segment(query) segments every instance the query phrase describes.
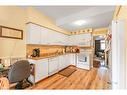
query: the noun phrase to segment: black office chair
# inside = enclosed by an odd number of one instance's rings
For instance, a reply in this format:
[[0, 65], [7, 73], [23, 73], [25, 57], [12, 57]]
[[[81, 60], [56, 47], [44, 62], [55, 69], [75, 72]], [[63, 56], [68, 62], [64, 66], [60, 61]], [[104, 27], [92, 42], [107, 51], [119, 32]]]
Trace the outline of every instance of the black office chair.
[[[23, 89], [30, 86], [31, 84], [32, 86], [32, 84], [28, 79], [28, 78], [30, 75], [30, 65], [28, 61], [26, 60], [20, 60], [22, 61], [18, 61], [12, 65], [8, 73], [8, 79], [10, 83], [16, 83], [18, 84], [14, 87], [17, 89]], [[24, 85], [26, 82], [30, 84], [30, 85], [26, 85], [28, 86]]]

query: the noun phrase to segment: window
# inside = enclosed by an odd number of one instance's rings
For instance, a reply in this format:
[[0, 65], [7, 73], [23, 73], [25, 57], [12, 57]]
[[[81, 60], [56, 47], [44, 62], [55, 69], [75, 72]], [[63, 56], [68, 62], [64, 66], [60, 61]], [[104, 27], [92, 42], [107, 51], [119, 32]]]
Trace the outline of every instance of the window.
[[105, 40], [101, 40], [100, 42], [101, 46], [101, 50], [105, 50]]

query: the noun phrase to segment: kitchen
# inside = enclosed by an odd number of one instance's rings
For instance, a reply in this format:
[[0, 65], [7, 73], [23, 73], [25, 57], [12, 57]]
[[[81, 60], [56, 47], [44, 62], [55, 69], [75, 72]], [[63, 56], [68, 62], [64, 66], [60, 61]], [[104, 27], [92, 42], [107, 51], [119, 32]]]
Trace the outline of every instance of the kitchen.
[[[78, 63], [77, 57], [78, 59], [78, 55], [80, 52], [80, 48], [79, 50], [78, 44], [81, 44], [79, 43], [84, 42], [83, 45], [86, 44], [86, 46], [90, 46], [87, 48], [91, 47], [91, 41], [87, 42], [87, 44], [83, 41], [81, 40], [90, 40], [92, 39], [91, 32], [87, 33], [88, 34], [84, 34], [78, 35], [78, 36], [77, 38], [80, 38], [78, 42], [77, 39], [74, 39], [74, 42], [77, 42], [72, 45], [67, 43], [72, 42], [73, 41], [69, 41], [69, 37], [72, 38], [72, 36], [70, 36], [63, 34], [57, 32], [46, 28], [44, 28], [40, 26], [33, 24], [30, 23], [28, 27], [28, 31], [30, 31], [28, 35], [29, 40], [27, 46], [27, 54], [29, 62], [35, 64], [35, 82], [37, 82], [49, 76], [54, 74], [59, 71], [69, 66], [70, 65], [74, 65], [74, 66], [78, 65], [80, 67], [77, 63]], [[39, 48], [40, 52], [40, 55], [37, 57], [32, 55], [33, 51], [35, 48]], [[90, 66], [91, 66], [90, 62], [88, 60], [88, 67], [84, 68], [90, 70]], [[53, 38], [49, 36], [53, 34], [53, 35], [56, 38]], [[88, 52], [86, 56], [88, 56], [91, 54]], [[89, 58], [87, 58], [85, 59], [91, 60], [93, 60]], [[73, 35], [76, 38], [76, 37], [77, 35]], [[37, 36], [37, 32], [40, 32], [38, 34]], [[45, 42], [48, 41], [50, 42]], [[84, 55], [85, 57], [85, 52]], [[40, 35], [41, 32], [41, 36]], [[40, 36], [40, 40], [39, 38]], [[51, 38], [51, 40], [49, 39]], [[72, 40], [71, 38], [70, 40]], [[38, 30], [35, 30], [36, 29]], [[40, 31], [39, 30], [40, 28]], [[46, 33], [47, 32], [49, 33]], [[45, 35], [46, 34], [48, 35]], [[35, 37], [37, 38], [34, 38]], [[57, 42], [58, 41], [60, 42]], [[92, 48], [91, 49], [92, 51]], [[92, 55], [92, 52], [91, 53]], [[38, 77], [39, 76], [41, 77]]]
[[[14, 65], [21, 60], [27, 60], [30, 65], [29, 77], [25, 78], [25, 82], [23, 81], [17, 85], [18, 80], [8, 88], [15, 89], [22, 89], [22, 84], [24, 82], [25, 85], [29, 84], [30, 87], [24, 87], [27, 89], [98, 89], [111, 89], [111, 85], [108, 79], [103, 79], [98, 83], [99, 80], [98, 75], [98, 71], [99, 67], [97, 68], [94, 67], [94, 57], [95, 59], [94, 50], [95, 46], [94, 45], [94, 36], [100, 36], [104, 37], [107, 36], [109, 29], [109, 25], [112, 21], [115, 10], [115, 6], [74, 6], [70, 6], [66, 7], [62, 6], [58, 8], [58, 7], [49, 6], [47, 7], [42, 6], [28, 7], [4, 7], [0, 6], [0, 26], [0, 41], [1, 45], [0, 50], [1, 50], [0, 59], [0, 63], [3, 65], [0, 65], [1, 76], [7, 76], [9, 71], [11, 67], [9, 67]], [[13, 75], [21, 75], [21, 78], [25, 74], [25, 70], [24, 72]], [[52, 10], [56, 10], [57, 11], [53, 13]], [[88, 26], [86, 24], [88, 20]], [[59, 15], [56, 13], [60, 13]], [[103, 16], [103, 18], [99, 17]], [[11, 75], [7, 78], [11, 77]], [[105, 85], [104, 87], [101, 85]]]

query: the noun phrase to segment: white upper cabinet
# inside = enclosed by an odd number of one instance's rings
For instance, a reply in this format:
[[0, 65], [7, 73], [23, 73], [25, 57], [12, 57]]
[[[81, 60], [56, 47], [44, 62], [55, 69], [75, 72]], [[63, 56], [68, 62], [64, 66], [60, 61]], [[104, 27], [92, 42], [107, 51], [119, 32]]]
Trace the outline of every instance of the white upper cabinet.
[[27, 24], [27, 44], [37, 44], [52, 45], [76, 45], [83, 46], [81, 45], [86, 46], [90, 46], [91, 44], [91, 37], [92, 37], [90, 33], [85, 34], [75, 35], [69, 36], [58, 32], [54, 30], [49, 29], [44, 27], [41, 27], [41, 26], [30, 23], [31, 24]]
[[76, 40], [77, 42], [76, 37], [76, 35], [71, 35], [73, 36], [69, 36], [69, 45], [77, 45]]
[[48, 37], [47, 38], [48, 44], [53, 44], [54, 46], [54, 44], [57, 40], [56, 32], [52, 30], [49, 30], [48, 33]]
[[70, 41], [69, 40], [69, 36], [68, 35], [64, 35], [63, 40], [63, 44], [65, 45], [69, 45]]
[[79, 45], [91, 46], [89, 45], [91, 45], [91, 41], [92, 37], [90, 33], [88, 34], [83, 34], [78, 36], [80, 36], [78, 40], [79, 41]]
[[31, 24], [27, 24], [27, 44], [41, 44], [52, 45], [56, 44], [54, 45], [64, 45], [64, 43], [68, 41], [64, 41], [66, 40], [66, 37], [67, 35], [60, 33], [54, 30], [53, 30], [43, 27], [30, 23]]
[[41, 28], [38, 26], [34, 24], [28, 24], [27, 27], [27, 44], [40, 44], [41, 40], [40, 41], [41, 33], [40, 30], [41, 32]]
[[49, 45], [54, 43], [55, 42], [55, 38], [53, 37], [54, 35], [54, 31], [46, 28], [41, 27], [41, 44], [46, 44], [47, 45], [48, 44]]
[[52, 31], [51, 38], [52, 41], [54, 41], [50, 44], [54, 44], [58, 45], [60, 42], [60, 34], [62, 34], [55, 31]]
[[48, 29], [44, 28], [41, 28], [41, 44], [48, 44], [47, 37], [48, 39]]
[[66, 40], [65, 36], [67, 35], [60, 33], [59, 33], [55, 31], [54, 30], [52, 37], [54, 39], [51, 39], [55, 41], [54, 42], [53, 44], [60, 45], [65, 45], [65, 38]]
[[92, 37], [90, 33], [88, 34], [83, 34], [77, 35], [73, 35], [69, 37], [70, 41], [70, 45], [76, 45], [83, 46], [81, 45], [86, 46], [90, 46], [91, 44], [91, 37]]

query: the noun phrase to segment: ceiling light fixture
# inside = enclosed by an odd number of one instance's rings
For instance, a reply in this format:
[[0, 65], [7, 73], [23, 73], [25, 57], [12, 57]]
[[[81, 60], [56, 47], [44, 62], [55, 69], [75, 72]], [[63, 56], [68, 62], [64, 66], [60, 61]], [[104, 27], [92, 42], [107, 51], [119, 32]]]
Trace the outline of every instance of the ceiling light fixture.
[[102, 34], [101, 36], [100, 34], [99, 38], [103, 38]]
[[85, 24], [87, 22], [84, 20], [78, 20], [74, 22], [75, 25], [79, 25], [80, 26]]

